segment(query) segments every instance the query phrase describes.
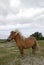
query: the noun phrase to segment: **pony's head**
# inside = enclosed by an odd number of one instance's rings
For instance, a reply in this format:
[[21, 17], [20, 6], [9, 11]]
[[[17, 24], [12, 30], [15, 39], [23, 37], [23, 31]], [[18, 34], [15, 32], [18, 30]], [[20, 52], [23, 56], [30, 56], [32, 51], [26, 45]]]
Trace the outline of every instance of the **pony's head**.
[[18, 31], [16, 29], [15, 31], [11, 31], [11, 32], [7, 40], [10, 41], [14, 39], [15, 39], [15, 38], [18, 33]]

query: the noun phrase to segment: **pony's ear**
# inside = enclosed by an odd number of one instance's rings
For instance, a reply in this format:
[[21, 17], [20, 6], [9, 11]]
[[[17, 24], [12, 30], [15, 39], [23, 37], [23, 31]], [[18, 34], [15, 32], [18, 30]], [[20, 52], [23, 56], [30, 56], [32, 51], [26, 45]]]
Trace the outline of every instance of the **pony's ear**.
[[14, 31], [11, 31], [12, 34]]
[[16, 35], [19, 33], [16, 31], [15, 34]]

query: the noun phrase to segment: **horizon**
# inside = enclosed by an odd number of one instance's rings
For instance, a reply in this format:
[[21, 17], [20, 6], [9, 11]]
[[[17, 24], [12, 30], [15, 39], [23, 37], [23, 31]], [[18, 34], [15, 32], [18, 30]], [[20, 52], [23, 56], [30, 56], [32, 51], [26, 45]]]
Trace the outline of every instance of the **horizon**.
[[[26, 31], [26, 34], [21, 31], [18, 32], [20, 32], [22, 36], [26, 37], [26, 38], [35, 33], [39, 31], [35, 31], [34, 33], [29, 34], [28, 32], [28, 35]], [[0, 37], [0, 40], [3, 40], [8, 38], [10, 33], [7, 35], [3, 35], [3, 37]], [[41, 33], [43, 37], [44, 37], [42, 33], [40, 32], [38, 33]], [[23, 33], [23, 34], [22, 35], [22, 33]], [[2, 35], [2, 34], [1, 33], [1, 35]]]

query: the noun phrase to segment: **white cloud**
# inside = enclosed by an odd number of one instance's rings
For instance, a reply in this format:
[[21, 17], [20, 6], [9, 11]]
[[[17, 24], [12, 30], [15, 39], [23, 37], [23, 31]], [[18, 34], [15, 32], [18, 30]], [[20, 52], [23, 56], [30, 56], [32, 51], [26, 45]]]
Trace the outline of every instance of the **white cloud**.
[[38, 32], [36, 31], [41, 32], [43, 33], [44, 28], [43, 30], [44, 26], [42, 24], [38, 24], [34, 23], [36, 24], [32, 23], [34, 24], [30, 23], [31, 24], [27, 23], [29, 24], [22, 24], [10, 25], [1, 25], [0, 28], [0, 34], [3, 34], [5, 38], [5, 34], [6, 35], [6, 39], [10, 33], [10, 31], [17, 29], [20, 30], [20, 31], [23, 35], [27, 37], [35, 32]]
[[11, 7], [15, 7], [15, 8], [19, 7], [21, 3], [20, 0], [10, 0], [10, 5]]
[[[30, 19], [35, 20], [37, 17], [39, 18], [39, 16], [37, 16], [38, 15], [41, 14], [42, 12], [44, 12], [44, 8], [36, 8], [36, 9], [35, 8], [29, 8], [28, 10], [27, 8], [21, 9], [19, 10], [19, 13], [16, 14], [10, 13], [5, 18], [3, 15], [0, 15], [0, 20], [2, 22], [2, 24], [10, 24], [11, 26], [12, 24], [18, 24], [18, 23], [30, 23]], [[44, 17], [41, 15], [41, 17]], [[34, 16], [36, 16], [34, 17]], [[43, 14], [44, 15], [44, 14]], [[34, 17], [34, 18], [33, 17]], [[36, 18], [35, 17], [36, 17]]]
[[43, 12], [44, 10], [44, 8], [35, 8], [37, 9], [33, 8], [27, 8], [29, 9], [25, 8], [27, 9], [21, 9], [17, 16], [18, 16], [25, 19], [26, 18], [30, 18], [34, 16]]
[[38, 8], [34, 9], [36, 8], [31, 8], [27, 9], [23, 8], [25, 9], [20, 9], [19, 13], [15, 15], [13, 14], [7, 14], [9, 15], [5, 18], [10, 19], [14, 19], [15, 20], [20, 19], [24, 19], [27, 18], [25, 19], [31, 18], [36, 15], [42, 13], [44, 10], [44, 8]]
[[35, 29], [35, 28], [38, 29], [43, 29], [44, 27], [44, 25], [36, 23], [34, 24], [35, 23], [31, 24], [33, 23], [29, 23], [25, 24], [21, 24], [11, 25], [0, 25], [0, 30], [11, 30], [9, 31], [22, 28], [23, 29], [24, 28]]
[[31, 26], [31, 24], [18, 24], [14, 25], [0, 25], [0, 30], [9, 30], [12, 29], [10, 30], [17, 28], [23, 28]]

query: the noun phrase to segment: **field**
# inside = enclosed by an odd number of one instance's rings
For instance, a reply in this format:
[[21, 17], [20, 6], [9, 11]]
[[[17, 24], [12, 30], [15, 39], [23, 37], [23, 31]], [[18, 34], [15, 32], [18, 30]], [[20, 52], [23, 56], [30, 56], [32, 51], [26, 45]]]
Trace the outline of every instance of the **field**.
[[21, 58], [19, 50], [15, 42], [10, 42], [0, 41], [0, 65], [44, 65], [44, 40], [39, 40], [38, 43], [40, 47], [40, 53], [34, 56], [31, 54], [31, 49], [25, 49], [24, 52], [25, 56], [24, 59]]

